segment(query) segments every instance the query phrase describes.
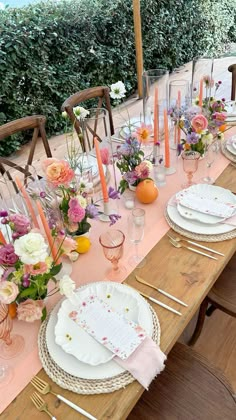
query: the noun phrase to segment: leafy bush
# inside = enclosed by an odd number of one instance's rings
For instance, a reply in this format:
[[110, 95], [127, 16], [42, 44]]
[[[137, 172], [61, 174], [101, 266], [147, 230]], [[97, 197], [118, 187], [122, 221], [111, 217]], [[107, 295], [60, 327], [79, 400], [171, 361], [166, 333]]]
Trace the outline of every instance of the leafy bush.
[[[20, 9], [8, 9], [0, 12], [0, 61], [1, 75], [0, 98], [0, 124], [28, 115], [39, 113], [47, 117], [47, 135], [59, 133], [65, 124], [60, 114], [61, 105], [68, 96], [77, 91], [91, 86], [108, 85], [118, 80], [123, 80], [129, 93], [136, 89], [136, 75], [132, 6], [132, 0], [66, 0], [58, 2], [42, 2]], [[236, 32], [234, 22], [236, 5], [234, 0], [141, 0], [144, 60], [145, 68], [156, 68], [160, 63], [172, 69], [190, 60], [196, 55], [220, 53], [228, 41], [236, 38]], [[15, 139], [11, 145], [1, 147], [1, 154], [17, 147]]]

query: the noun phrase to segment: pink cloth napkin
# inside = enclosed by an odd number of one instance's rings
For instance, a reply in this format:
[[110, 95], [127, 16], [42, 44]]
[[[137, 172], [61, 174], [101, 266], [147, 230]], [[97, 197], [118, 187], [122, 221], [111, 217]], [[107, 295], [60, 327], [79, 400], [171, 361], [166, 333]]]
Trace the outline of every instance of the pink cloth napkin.
[[167, 357], [160, 349], [158, 345], [149, 337], [146, 337], [145, 339], [131, 355], [127, 359], [123, 360], [120, 357], [116, 356], [113, 360], [123, 368], [130, 372], [135, 379], [147, 390], [151, 382], [165, 367], [164, 363]]

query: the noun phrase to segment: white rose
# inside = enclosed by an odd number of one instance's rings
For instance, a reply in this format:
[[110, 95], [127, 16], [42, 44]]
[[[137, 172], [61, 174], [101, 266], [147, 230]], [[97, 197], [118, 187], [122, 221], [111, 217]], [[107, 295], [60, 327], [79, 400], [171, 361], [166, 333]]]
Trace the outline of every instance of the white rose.
[[48, 255], [47, 248], [48, 248], [42, 235], [38, 233], [31, 232], [14, 241], [14, 248], [16, 255], [18, 255], [23, 263], [27, 264], [31, 264], [33, 265], [39, 262], [44, 262]]
[[149, 170], [150, 172], [152, 170], [153, 166], [153, 164], [148, 160], [144, 160], [143, 163], [145, 163]]
[[201, 136], [202, 143], [206, 145], [210, 145], [212, 143], [213, 139], [213, 136], [210, 132], [209, 134], [205, 134]]
[[60, 290], [59, 291], [61, 295], [65, 295], [68, 299], [71, 295], [72, 296], [76, 286], [75, 285], [74, 281], [67, 275], [64, 275], [60, 281], [59, 282], [59, 286]]

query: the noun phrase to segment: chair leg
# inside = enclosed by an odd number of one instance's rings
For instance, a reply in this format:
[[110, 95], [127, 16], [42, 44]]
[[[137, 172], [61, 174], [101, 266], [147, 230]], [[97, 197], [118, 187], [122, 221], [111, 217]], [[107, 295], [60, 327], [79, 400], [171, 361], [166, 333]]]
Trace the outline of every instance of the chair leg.
[[193, 346], [196, 342], [200, 335], [202, 330], [206, 314], [206, 312], [208, 305], [208, 301], [207, 296], [203, 301], [200, 307], [197, 323], [194, 331], [193, 334], [188, 343], [189, 346]]
[[207, 308], [206, 315], [210, 317], [215, 310], [217, 309], [212, 303], [208, 309]]

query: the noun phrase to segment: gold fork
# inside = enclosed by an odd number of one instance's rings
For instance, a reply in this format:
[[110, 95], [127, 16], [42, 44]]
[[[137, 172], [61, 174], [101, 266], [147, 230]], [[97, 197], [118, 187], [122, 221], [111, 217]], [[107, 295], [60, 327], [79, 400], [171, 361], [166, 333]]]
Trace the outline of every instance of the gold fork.
[[197, 250], [197, 249], [181, 244], [178, 242], [172, 239], [170, 239], [170, 242], [174, 247], [179, 248], [185, 248], [191, 251], [196, 253], [207, 257], [211, 259], [217, 260], [217, 258], [212, 256], [208, 254]]
[[43, 411], [47, 413], [49, 417], [53, 420], [56, 420], [56, 417], [53, 416], [48, 409], [48, 407], [46, 403], [37, 392], [35, 392], [30, 396], [31, 400], [35, 406], [39, 411]]
[[52, 391], [50, 384], [46, 382], [37, 376], [35, 376], [31, 381], [31, 383], [40, 393], [44, 395], [50, 393], [54, 395], [60, 400], [78, 412], [91, 420], [96, 420], [96, 418], [75, 404], [64, 397]]
[[194, 242], [190, 240], [184, 239], [186, 238], [181, 238], [177, 236], [171, 236], [170, 234], [166, 235], [172, 240], [176, 242], [180, 242], [183, 241], [202, 249], [209, 251], [218, 255], [224, 256], [224, 254], [208, 247], [202, 245]]

